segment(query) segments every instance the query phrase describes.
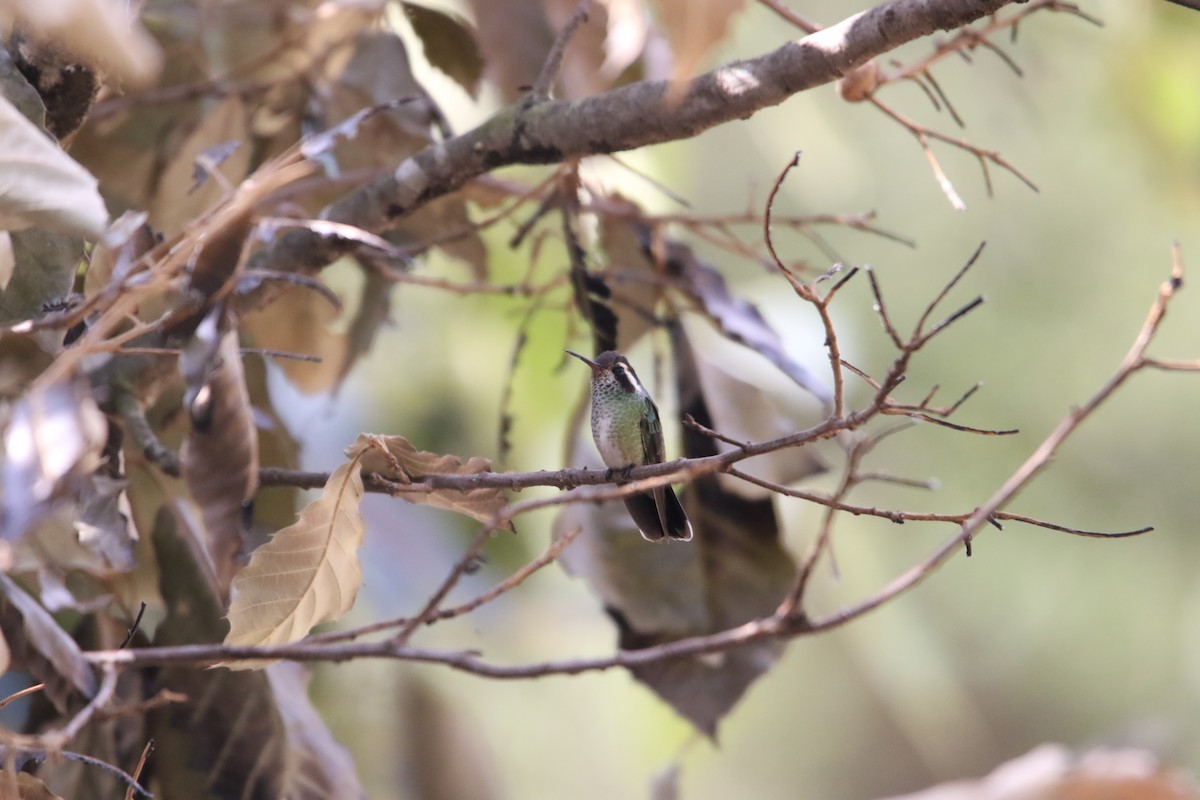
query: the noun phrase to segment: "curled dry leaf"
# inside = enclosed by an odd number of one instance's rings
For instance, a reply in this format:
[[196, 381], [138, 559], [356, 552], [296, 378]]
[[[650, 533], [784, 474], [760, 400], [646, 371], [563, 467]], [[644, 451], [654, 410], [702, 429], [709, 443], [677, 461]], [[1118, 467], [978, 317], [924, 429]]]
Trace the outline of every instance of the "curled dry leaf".
[[98, 577], [107, 577], [130, 572], [135, 568], [134, 547], [138, 536], [126, 513], [128, 506], [125, 497], [126, 482], [97, 472], [80, 485], [77, 497], [58, 508], [53, 516], [43, 520], [13, 548], [12, 572], [35, 572], [48, 568], [57, 571], [79, 571]]
[[856, 68], [845, 75], [837, 82], [836, 86], [839, 97], [848, 102], [861, 102], [869, 98], [877, 87], [881, 78], [880, 71], [877, 61], [873, 59]]
[[[427, 475], [438, 474], [468, 475], [491, 471], [491, 461], [475, 455], [464, 462], [459, 457], [418, 450], [403, 437], [362, 434], [346, 452], [349, 458], [360, 458], [362, 469], [367, 472], [377, 473], [397, 483], [407, 483]], [[467, 491], [452, 489], [437, 489], [431, 492], [400, 492], [395, 496], [415, 504], [424, 504], [464, 514], [486, 523], [507, 503], [503, 490], [492, 488], [479, 488]]]
[[46, 684], [46, 695], [60, 711], [64, 710], [73, 690], [90, 697], [96, 690], [95, 676], [77, 644], [58, 624], [47, 610], [40, 605], [8, 576], [0, 574], [0, 629], [9, 646], [14, 666]]
[[48, 135], [27, 119], [4, 97], [0, 95], [0, 185], [5, 189], [0, 194], [0, 228], [14, 230], [34, 226], [91, 239], [100, 238], [108, 222], [108, 211], [99, 193], [95, 177], [62, 150]]
[[[351, 609], [363, 579], [357, 553], [365, 532], [359, 506], [363, 491], [360, 460], [354, 458], [333, 471], [320, 496], [302, 510], [298, 522], [275, 533], [269, 541], [254, 551], [247, 566], [234, 579], [232, 601], [228, 615], [232, 627], [224, 642], [231, 645], [278, 644], [300, 640], [316, 625], [337, 619]], [[226, 665], [235, 668], [261, 667], [262, 663]]]
[[188, 385], [186, 393], [192, 426], [181, 452], [183, 477], [201, 512], [206, 533], [206, 543], [222, 593], [227, 596], [234, 575], [239, 567], [245, 536], [245, 507], [256, 491], [259, 466], [258, 438], [240, 353], [236, 327], [229, 323], [221, 325], [221, 312], [213, 311], [201, 324], [181, 359]]
[[52, 512], [55, 506], [84, 483], [98, 465], [99, 455], [107, 436], [107, 423], [96, 405], [86, 384], [81, 381], [68, 381], [28, 393], [14, 405], [4, 436], [4, 459], [0, 474], [5, 491], [0, 501], [0, 535], [9, 540], [18, 539], [35, 523]]

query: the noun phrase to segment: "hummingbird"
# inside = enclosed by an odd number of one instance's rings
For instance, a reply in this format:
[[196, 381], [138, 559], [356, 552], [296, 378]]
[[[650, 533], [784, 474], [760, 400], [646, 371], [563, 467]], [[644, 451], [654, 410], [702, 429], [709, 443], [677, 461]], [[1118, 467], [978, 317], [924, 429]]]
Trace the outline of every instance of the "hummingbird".
[[[604, 462], [610, 471], [664, 462], [665, 451], [661, 420], [656, 406], [626, 358], [615, 351], [602, 352], [593, 360], [567, 349], [568, 353], [591, 367], [591, 427], [594, 440]], [[626, 496], [623, 501], [645, 540], [659, 541], [667, 537], [683, 541], [692, 540], [693, 530], [684, 510], [671, 487], [665, 484], [643, 493]]]

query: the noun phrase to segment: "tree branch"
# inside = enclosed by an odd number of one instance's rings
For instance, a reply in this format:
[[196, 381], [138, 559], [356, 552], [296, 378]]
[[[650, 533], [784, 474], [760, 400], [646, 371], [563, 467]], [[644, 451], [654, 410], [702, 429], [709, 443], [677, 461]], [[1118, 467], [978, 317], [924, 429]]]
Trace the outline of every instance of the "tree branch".
[[[893, 0], [753, 59], [732, 62], [688, 82], [668, 100], [671, 84], [666, 81], [641, 81], [598, 95], [574, 101], [552, 101], [506, 108], [475, 129], [427, 147], [400, 163], [397, 168], [334, 203], [324, 216], [377, 233], [426, 202], [456, 190], [475, 177], [507, 165], [555, 163], [591, 155], [614, 153], [691, 137], [720, 124], [749, 117], [800, 92], [832, 82], [872, 58], [940, 30], [953, 30], [999, 11], [1014, 0]], [[280, 270], [316, 271], [340, 254], [339, 245], [306, 230], [291, 230], [278, 237], [256, 266]]]

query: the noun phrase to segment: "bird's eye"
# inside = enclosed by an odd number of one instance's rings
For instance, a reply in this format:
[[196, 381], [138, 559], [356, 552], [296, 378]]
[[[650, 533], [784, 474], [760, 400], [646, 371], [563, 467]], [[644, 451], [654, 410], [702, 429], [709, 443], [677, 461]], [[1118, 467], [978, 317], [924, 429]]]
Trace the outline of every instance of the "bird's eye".
[[627, 364], [618, 363], [613, 366], [613, 374], [620, 386], [626, 391], [632, 393], [637, 393], [640, 386], [636, 377], [631, 368]]

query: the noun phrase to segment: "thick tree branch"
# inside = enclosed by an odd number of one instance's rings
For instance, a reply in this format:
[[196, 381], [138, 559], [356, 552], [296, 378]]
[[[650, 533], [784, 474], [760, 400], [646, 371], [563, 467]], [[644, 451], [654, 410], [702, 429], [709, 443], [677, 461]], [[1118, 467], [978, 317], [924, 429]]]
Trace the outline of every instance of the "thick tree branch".
[[[749, 117], [759, 111], [780, 104], [796, 93], [835, 81], [850, 70], [905, 43], [942, 30], [953, 30], [996, 12], [1014, 0], [893, 0], [756, 58], [729, 63], [694, 79], [669, 99], [669, 81], [643, 81], [588, 98], [508, 107], [474, 130], [424, 148], [375, 181], [351, 193], [326, 210], [328, 219], [377, 232], [426, 202], [456, 190], [472, 179], [505, 165], [554, 163], [590, 155], [614, 153], [691, 137], [720, 124]], [[277, 238], [257, 266], [284, 271], [316, 271], [337, 257], [345, 245], [305, 230], [292, 230]]]

